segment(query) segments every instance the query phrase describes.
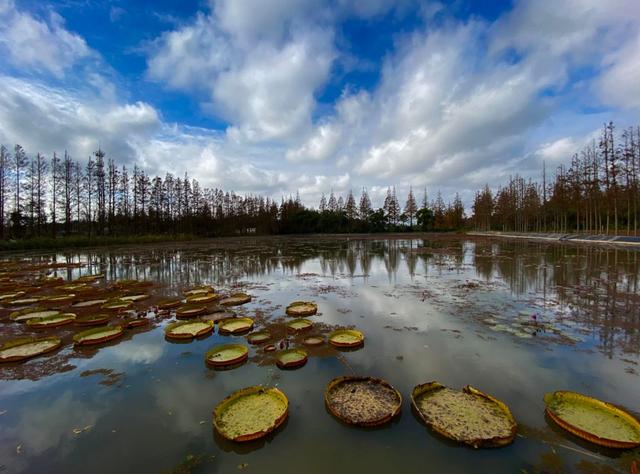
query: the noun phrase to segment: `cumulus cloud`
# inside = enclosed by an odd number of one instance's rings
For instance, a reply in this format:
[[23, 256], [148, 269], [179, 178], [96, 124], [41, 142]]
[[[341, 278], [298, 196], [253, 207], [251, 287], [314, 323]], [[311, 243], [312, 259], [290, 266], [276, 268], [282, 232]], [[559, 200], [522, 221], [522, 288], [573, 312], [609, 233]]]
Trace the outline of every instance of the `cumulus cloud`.
[[57, 77], [62, 77], [67, 69], [82, 59], [93, 54], [84, 39], [78, 35], [67, 30], [64, 26], [64, 19], [55, 12], [51, 12], [48, 19], [39, 19], [18, 9], [12, 0], [0, 0], [0, 48], [10, 63], [16, 66], [40, 72], [48, 72]]

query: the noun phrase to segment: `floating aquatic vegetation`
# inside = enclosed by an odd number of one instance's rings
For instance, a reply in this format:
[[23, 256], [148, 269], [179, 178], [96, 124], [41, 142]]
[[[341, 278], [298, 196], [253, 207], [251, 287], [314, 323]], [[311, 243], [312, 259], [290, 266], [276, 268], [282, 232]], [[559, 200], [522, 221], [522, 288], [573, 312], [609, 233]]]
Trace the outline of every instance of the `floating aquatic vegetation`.
[[279, 352], [276, 356], [276, 364], [279, 368], [284, 369], [288, 369], [301, 367], [307, 363], [308, 357], [307, 352], [302, 349], [297, 348], [293, 348]]
[[316, 315], [317, 311], [317, 304], [313, 302], [307, 301], [296, 301], [287, 306], [286, 311], [286, 315], [299, 317]]
[[113, 326], [106, 325], [108, 326], [104, 326], [86, 330], [78, 333], [73, 336], [74, 343], [80, 346], [100, 344], [106, 342], [119, 338], [125, 333], [123, 327], [117, 325]]
[[42, 298], [41, 301], [45, 303], [69, 303], [73, 301], [76, 296], [73, 292], [68, 294], [60, 295], [54, 295]]
[[35, 296], [31, 296], [33, 297], [27, 297], [18, 299], [14, 299], [6, 302], [7, 305], [14, 306], [23, 306], [33, 304], [38, 302], [43, 298]]
[[212, 302], [219, 298], [219, 295], [212, 293], [205, 293], [203, 294], [199, 294], [187, 297], [186, 300], [187, 303], [196, 304], [204, 304]]
[[239, 334], [244, 333], [252, 329], [254, 324], [253, 320], [251, 318], [242, 317], [238, 318], [231, 318], [223, 320], [219, 322], [218, 330], [220, 334]]
[[37, 329], [56, 327], [72, 323], [76, 319], [76, 315], [73, 313], [61, 313], [59, 314], [41, 317], [31, 318], [26, 321], [26, 323], [29, 327]]
[[188, 304], [178, 307], [176, 310], [176, 316], [179, 318], [189, 318], [198, 316], [206, 313], [207, 311], [206, 306], [198, 305], [194, 305]]
[[263, 437], [278, 428], [285, 420], [288, 414], [288, 400], [285, 394], [277, 388], [267, 388], [259, 386], [253, 386], [235, 392], [223, 400], [215, 407], [213, 421], [214, 427], [221, 436], [232, 441], [241, 442], [250, 441]]
[[251, 344], [252, 344], [256, 345], [261, 344], [271, 339], [271, 333], [268, 331], [258, 331], [253, 333], [252, 333], [247, 336], [247, 341]]
[[75, 324], [79, 326], [96, 326], [101, 325], [107, 323], [111, 319], [111, 315], [102, 313], [103, 314], [93, 314], [80, 316], [75, 319]]
[[19, 298], [27, 293], [24, 291], [15, 291], [17, 292], [12, 292], [8, 293], [0, 294], [0, 302], [4, 302], [6, 300], [10, 300], [18, 298]]
[[149, 298], [151, 296], [148, 294], [136, 294], [134, 295], [123, 296], [119, 298], [119, 299], [123, 301], [135, 302], [144, 300]]
[[387, 423], [400, 413], [402, 402], [402, 398], [399, 392], [385, 381], [377, 378], [357, 376], [344, 376], [333, 379], [327, 386], [324, 395], [325, 403], [331, 414], [345, 423], [367, 427], [378, 426]]
[[311, 320], [305, 319], [299, 318], [301, 319], [296, 319], [291, 321], [287, 323], [287, 327], [292, 330], [298, 332], [310, 329], [313, 324]]
[[90, 300], [80, 301], [75, 303], [71, 306], [78, 308], [90, 307], [102, 305], [108, 301], [107, 299], [92, 299], [94, 300]]
[[61, 312], [57, 310], [48, 310], [44, 308], [30, 308], [25, 310], [17, 311], [13, 312], [9, 315], [10, 319], [16, 322], [24, 322], [32, 318], [39, 318], [56, 315]]
[[413, 390], [411, 395], [412, 405], [420, 417], [430, 428], [449, 439], [468, 444], [474, 447], [498, 447], [512, 443], [516, 433], [517, 425], [508, 407], [501, 401], [470, 386], [466, 386], [462, 391], [453, 390], [442, 385], [436, 381], [416, 386]]
[[303, 341], [304, 344], [308, 346], [317, 346], [322, 345], [325, 341], [325, 339], [321, 336], [307, 336]]
[[132, 301], [119, 298], [109, 301], [101, 306], [102, 309], [109, 310], [119, 310], [126, 309], [132, 306]]
[[43, 338], [22, 338], [8, 341], [0, 345], [0, 362], [12, 362], [24, 360], [50, 352], [59, 348], [62, 344], [61, 338], [56, 337], [47, 337]]
[[356, 347], [361, 346], [364, 342], [365, 337], [361, 331], [354, 329], [339, 329], [330, 333], [328, 337], [329, 343], [337, 347]]
[[195, 320], [191, 321], [181, 321], [172, 323], [166, 326], [165, 331], [166, 337], [170, 339], [190, 339], [211, 333], [214, 329], [214, 324], [210, 321]]
[[207, 352], [205, 356], [205, 360], [208, 365], [215, 367], [222, 367], [235, 365], [248, 359], [248, 349], [246, 346], [239, 344], [225, 344], [214, 347]]
[[250, 302], [252, 297], [245, 293], [234, 293], [227, 297], [221, 299], [219, 303], [224, 306], [235, 306], [244, 304]]
[[125, 323], [126, 328], [130, 329], [147, 325], [149, 323], [149, 319], [145, 317], [135, 317], [133, 318], [128, 318], [124, 320], [124, 325]]
[[203, 285], [201, 286], [192, 288], [192, 289], [184, 291], [183, 294], [185, 297], [189, 297], [199, 295], [207, 294], [211, 293], [215, 293], [215, 291], [213, 287], [209, 285]]
[[595, 444], [611, 448], [628, 449], [640, 446], [640, 421], [624, 410], [608, 403], [575, 392], [565, 391], [557, 391], [545, 395], [546, 412], [552, 420], [562, 428], [579, 437]]
[[159, 310], [160, 309], [171, 309], [179, 307], [182, 303], [182, 300], [179, 298], [171, 298], [167, 299], [164, 299], [160, 301], [157, 305]]
[[80, 277], [76, 279], [76, 282], [93, 282], [104, 278], [105, 274], [95, 274], [91, 275], [87, 275]]
[[65, 291], [77, 293], [90, 290], [94, 288], [90, 285], [85, 283], [70, 283], [72, 284], [60, 285], [62, 286], [57, 286], [56, 289], [63, 291]]

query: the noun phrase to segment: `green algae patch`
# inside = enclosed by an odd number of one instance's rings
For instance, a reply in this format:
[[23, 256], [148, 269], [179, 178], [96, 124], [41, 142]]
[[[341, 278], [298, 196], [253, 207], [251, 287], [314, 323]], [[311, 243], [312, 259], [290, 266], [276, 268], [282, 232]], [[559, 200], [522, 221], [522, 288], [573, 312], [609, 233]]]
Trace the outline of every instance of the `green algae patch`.
[[316, 314], [318, 308], [316, 302], [304, 301], [296, 301], [287, 306], [285, 311], [287, 315], [292, 316], [299, 317], [308, 316], [312, 316]]
[[280, 351], [276, 356], [276, 365], [280, 368], [285, 369], [296, 368], [301, 367], [307, 363], [308, 357], [307, 352], [302, 349], [296, 348]]
[[48, 316], [32, 318], [26, 321], [26, 323], [30, 328], [40, 329], [60, 326], [72, 323], [76, 319], [76, 315], [73, 313], [62, 313]]
[[48, 310], [41, 308], [32, 308], [26, 310], [18, 311], [14, 312], [9, 315], [10, 319], [16, 322], [25, 322], [33, 318], [40, 318], [57, 315], [61, 312], [57, 310]]
[[339, 329], [329, 334], [328, 339], [330, 344], [337, 347], [357, 347], [363, 344], [365, 339], [364, 335], [361, 331], [353, 329]]
[[271, 339], [271, 332], [264, 330], [266, 331], [259, 331], [252, 333], [247, 336], [247, 340], [250, 344], [257, 345], [261, 344]]
[[223, 367], [238, 364], [248, 359], [248, 349], [246, 346], [239, 344], [225, 344], [223, 345], [215, 346], [206, 353], [205, 360], [208, 365], [215, 367]]
[[60, 338], [56, 337], [47, 337], [43, 338], [23, 338], [11, 340], [0, 345], [0, 362], [14, 362], [29, 359], [55, 350], [62, 346], [62, 342]]
[[481, 447], [497, 447], [506, 445], [512, 442], [516, 434], [517, 424], [508, 407], [501, 401], [472, 387], [467, 386], [461, 391], [448, 388], [436, 382], [417, 385], [412, 392], [411, 398], [413, 407], [422, 420], [431, 428], [438, 433], [452, 440], [470, 445], [476, 448]]
[[119, 326], [104, 326], [95, 328], [79, 332], [74, 335], [73, 339], [76, 345], [80, 346], [101, 344], [121, 337], [124, 333], [123, 327]]
[[307, 330], [311, 328], [313, 324], [311, 320], [305, 319], [299, 318], [301, 319], [296, 319], [291, 321], [287, 323], [287, 327], [292, 330], [297, 332]]
[[348, 424], [366, 427], [380, 426], [389, 422], [400, 413], [402, 402], [401, 394], [397, 390], [384, 380], [371, 377], [351, 376], [337, 377], [329, 382], [325, 390], [324, 397], [327, 408], [333, 416]]
[[254, 324], [253, 319], [244, 317], [242, 318], [231, 318], [220, 321], [218, 328], [220, 334], [228, 335], [239, 334], [246, 332], [252, 329]]
[[562, 428], [581, 438], [598, 445], [613, 448], [628, 449], [640, 446], [640, 422], [629, 413], [613, 405], [578, 393], [567, 391], [557, 391], [545, 395], [546, 412], [552, 420]]
[[215, 428], [220, 435], [229, 440], [239, 442], [251, 441], [265, 436], [279, 427], [285, 420], [288, 414], [288, 400], [285, 394], [277, 388], [268, 388], [260, 386], [253, 386], [235, 392], [223, 400], [215, 407], [213, 415], [213, 423]]
[[189, 339], [201, 336], [212, 332], [214, 328], [214, 323], [211, 321], [193, 320], [195, 321], [182, 321], [169, 324], [165, 329], [165, 336], [170, 339]]
[[251, 296], [245, 293], [236, 293], [221, 299], [219, 303], [224, 306], [235, 306], [244, 304], [250, 302], [252, 298]]

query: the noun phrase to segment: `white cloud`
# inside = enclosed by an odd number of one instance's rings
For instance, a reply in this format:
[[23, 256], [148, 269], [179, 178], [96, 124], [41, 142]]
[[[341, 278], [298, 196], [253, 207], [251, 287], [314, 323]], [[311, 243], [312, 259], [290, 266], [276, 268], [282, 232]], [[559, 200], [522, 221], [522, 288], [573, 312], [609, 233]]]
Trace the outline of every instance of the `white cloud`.
[[0, 0], [0, 51], [4, 50], [4, 54], [13, 65], [41, 72], [48, 72], [57, 77], [62, 77], [67, 69], [75, 64], [81, 59], [86, 58], [92, 54], [84, 39], [78, 35], [65, 29], [63, 17], [51, 11], [48, 21], [36, 18], [28, 13], [18, 10], [12, 0]]

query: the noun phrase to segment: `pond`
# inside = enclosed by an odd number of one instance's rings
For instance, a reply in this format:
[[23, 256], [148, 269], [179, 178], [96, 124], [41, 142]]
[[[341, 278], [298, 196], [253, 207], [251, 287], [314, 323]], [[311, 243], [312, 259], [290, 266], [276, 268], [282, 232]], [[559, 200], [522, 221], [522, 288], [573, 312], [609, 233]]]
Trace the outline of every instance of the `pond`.
[[[426, 472], [627, 472], [640, 451], [619, 451], [595, 447], [557, 428], [544, 414], [544, 393], [568, 389], [617, 404], [636, 414], [640, 409], [640, 337], [639, 252], [627, 249], [436, 235], [427, 239], [337, 237], [226, 239], [191, 243], [3, 256], [0, 286], [10, 289], [9, 279], [30, 281], [43, 276], [38, 295], [49, 295], [57, 285], [88, 275], [100, 275], [75, 288], [75, 300], [55, 300], [48, 305], [81, 316], [107, 312], [112, 323], [144, 315], [146, 325], [127, 329], [120, 338], [98, 345], [74, 347], [72, 336], [85, 328], [74, 323], [40, 330], [8, 318], [15, 307], [1, 309], [0, 341], [33, 334], [59, 335], [64, 346], [32, 360], [0, 364], [0, 472], [277, 472], [281, 473]], [[507, 403], [519, 425], [515, 442], [503, 448], [475, 449], [450, 442], [429, 430], [410, 409], [412, 387], [432, 380], [457, 389], [469, 384]], [[245, 335], [220, 335], [218, 329], [193, 340], [171, 341], [163, 330], [175, 320], [175, 310], [157, 310], [159, 300], [182, 297], [184, 291], [200, 285], [212, 285], [219, 294], [248, 293], [252, 301], [226, 309], [253, 319], [254, 331], [269, 330], [277, 351], [264, 352], [265, 344], [248, 345]], [[235, 390], [261, 384], [279, 388], [289, 398], [289, 416], [283, 426], [262, 440], [239, 444], [224, 440], [212, 427], [213, 407]], [[353, 374], [383, 378], [403, 395], [402, 413], [387, 426], [367, 429], [342, 424], [327, 411], [322, 395], [332, 378]], [[308, 362], [294, 371], [277, 368], [275, 355], [283, 348], [302, 347], [303, 334], [288, 331], [285, 308], [295, 300], [314, 301], [319, 308], [306, 334], [326, 338], [322, 345], [306, 346]], [[220, 370], [205, 363], [205, 352], [222, 343], [241, 343], [249, 346], [249, 359], [232, 369]], [[327, 334], [337, 328], [356, 328], [366, 335], [363, 347], [341, 351], [325, 343]], [[76, 302], [130, 295], [134, 311], [73, 306]]]

